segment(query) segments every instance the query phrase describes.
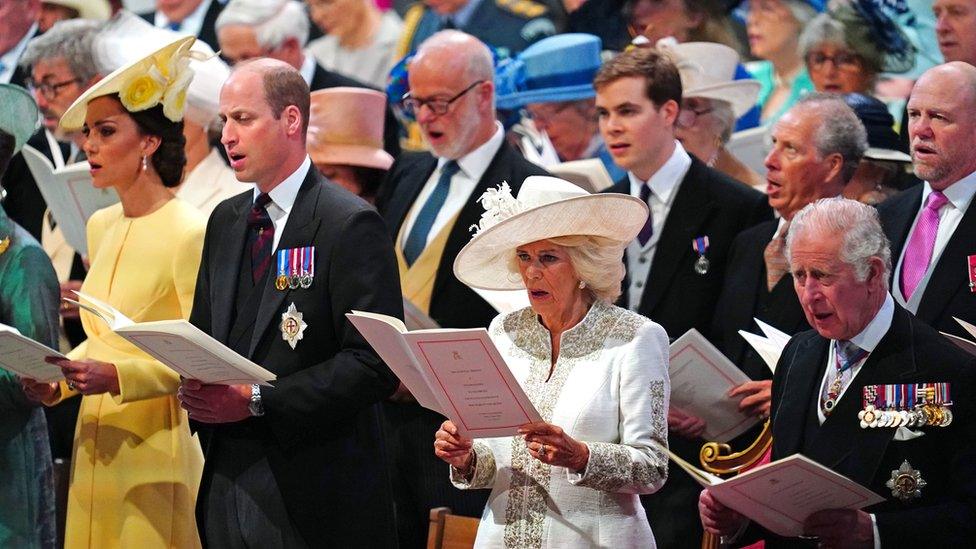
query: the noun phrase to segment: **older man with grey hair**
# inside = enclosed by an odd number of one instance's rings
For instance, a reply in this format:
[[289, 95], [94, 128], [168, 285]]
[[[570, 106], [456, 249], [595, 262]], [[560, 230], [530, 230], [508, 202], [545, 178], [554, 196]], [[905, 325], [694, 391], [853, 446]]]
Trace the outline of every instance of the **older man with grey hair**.
[[757, 331], [753, 318], [757, 318], [789, 334], [810, 328], [792, 287], [793, 281], [784, 252], [785, 240], [795, 214], [805, 206], [821, 198], [840, 196], [867, 148], [866, 130], [851, 108], [837, 95], [811, 94], [799, 101], [777, 122], [772, 131], [773, 147], [766, 159], [768, 201], [781, 217], [742, 231], [733, 242], [726, 276], [714, 319], [713, 332], [717, 346], [753, 380], [737, 387], [731, 395], [740, 399], [740, 409], [758, 416], [768, 416], [771, 382], [771, 373], [763, 360], [739, 334], [739, 330]]
[[[328, 70], [317, 63], [313, 56], [306, 54], [304, 50], [309, 34], [309, 19], [303, 3], [296, 0], [230, 0], [217, 19], [216, 28], [222, 57], [231, 65], [252, 58], [267, 57], [284, 61], [299, 71], [312, 91], [341, 86], [363, 88], [371, 87], [359, 81]], [[387, 106], [384, 124], [384, 149], [394, 157], [399, 156], [399, 125], [391, 110]]]
[[[965, 546], [972, 540], [976, 475], [976, 394], [976, 360], [895, 303], [887, 288], [892, 257], [875, 209], [849, 199], [820, 199], [795, 214], [786, 245], [795, 288], [811, 330], [794, 336], [783, 351], [773, 381], [772, 413], [773, 461], [799, 453], [886, 497], [886, 501], [861, 509], [828, 509], [815, 512], [804, 519], [804, 535], [816, 537], [826, 547], [910, 547], [924, 544], [943, 547]], [[747, 519], [721, 504], [705, 489], [698, 504], [705, 529], [720, 536], [741, 532]], [[799, 543], [768, 536], [767, 548]], [[742, 542], [767, 535], [757, 527], [747, 530]]]

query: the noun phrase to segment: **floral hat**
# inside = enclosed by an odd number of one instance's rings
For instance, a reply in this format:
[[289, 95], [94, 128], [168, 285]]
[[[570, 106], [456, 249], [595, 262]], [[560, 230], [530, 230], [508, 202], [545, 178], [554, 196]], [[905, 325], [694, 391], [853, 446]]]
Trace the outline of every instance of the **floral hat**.
[[182, 120], [186, 104], [187, 89], [193, 77], [193, 70], [188, 66], [193, 55], [190, 50], [196, 38], [189, 36], [183, 36], [178, 38], [145, 57], [130, 63], [114, 71], [83, 93], [68, 109], [60, 120], [60, 125], [67, 130], [77, 130], [83, 126], [88, 104], [93, 99], [107, 95], [118, 94], [124, 108], [130, 112], [138, 112], [152, 108], [162, 103], [164, 116], [175, 123]]
[[648, 207], [641, 199], [625, 194], [609, 193], [593, 194], [565, 180], [547, 176], [529, 176], [523, 183], [516, 198], [512, 195], [508, 183], [504, 182], [496, 189], [490, 189], [478, 199], [485, 209], [479, 224], [471, 227], [475, 234], [472, 239], [457, 255], [453, 268], [456, 277], [468, 286], [488, 290], [508, 290], [525, 288], [521, 276], [510, 271], [509, 262], [517, 247], [533, 242], [564, 236], [582, 235], [603, 237], [613, 241], [622, 249], [637, 236], [648, 216]]

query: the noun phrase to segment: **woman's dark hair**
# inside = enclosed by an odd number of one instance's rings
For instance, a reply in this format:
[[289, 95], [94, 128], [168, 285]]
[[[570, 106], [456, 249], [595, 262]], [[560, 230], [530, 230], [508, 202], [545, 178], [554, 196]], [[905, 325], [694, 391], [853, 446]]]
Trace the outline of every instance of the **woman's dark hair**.
[[387, 171], [383, 169], [359, 166], [350, 166], [352, 169], [357, 182], [360, 184], [360, 196], [368, 200], [372, 200], [376, 198], [379, 188], [385, 179]]
[[151, 158], [152, 164], [166, 187], [176, 187], [181, 183], [186, 160], [184, 148], [185, 144], [185, 138], [183, 134], [184, 122], [173, 122], [164, 116], [162, 103], [149, 109], [137, 112], [128, 112], [136, 123], [141, 133], [159, 137], [161, 141], [160, 145]]

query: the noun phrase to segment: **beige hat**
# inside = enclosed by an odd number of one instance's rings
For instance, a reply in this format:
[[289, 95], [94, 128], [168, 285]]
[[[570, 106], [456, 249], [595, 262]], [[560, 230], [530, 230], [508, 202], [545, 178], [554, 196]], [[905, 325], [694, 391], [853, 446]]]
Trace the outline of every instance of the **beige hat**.
[[38, 107], [32, 95], [22, 87], [11, 84], [0, 84], [0, 129], [14, 137], [14, 145], [13, 154], [17, 153], [38, 128], [40, 124]]
[[367, 167], [386, 170], [393, 164], [393, 157], [383, 149], [383, 141], [386, 100], [385, 94], [371, 89], [347, 87], [335, 87], [312, 92], [307, 144], [307, 150], [313, 162], [319, 164], [336, 164]]
[[162, 103], [165, 117], [174, 122], [182, 121], [186, 101], [186, 91], [194, 72], [189, 68], [190, 48], [196, 39], [191, 36], [182, 36], [167, 44], [148, 55], [122, 66], [98, 82], [78, 97], [61, 118], [60, 125], [67, 130], [77, 130], [83, 126], [88, 104], [91, 100], [107, 95], [118, 94], [123, 105], [129, 112], [139, 112], [156, 106]]
[[77, 11], [80, 19], [103, 20], [107, 20], [111, 15], [111, 6], [107, 0], [42, 0], [42, 3], [58, 5]]
[[546, 176], [529, 176], [523, 183], [516, 198], [512, 196], [507, 183], [502, 183], [498, 189], [490, 189], [479, 198], [485, 209], [473, 238], [459, 253], [454, 262], [454, 273], [459, 280], [471, 287], [489, 290], [507, 290], [525, 288], [522, 278], [510, 272], [509, 262], [515, 249], [521, 245], [562, 236], [586, 235], [603, 237], [618, 242], [622, 248], [637, 236], [648, 216], [648, 206], [638, 198], [629, 195], [612, 193], [590, 194], [578, 186], [565, 180]]
[[735, 118], [740, 117], [756, 105], [761, 84], [754, 79], [735, 80], [735, 75], [739, 60], [739, 55], [735, 50], [725, 45], [708, 42], [700, 42], [676, 43], [672, 37], [657, 41], [657, 49], [670, 56], [679, 70], [682, 86], [682, 94], [684, 98], [697, 97], [728, 102], [732, 107]]

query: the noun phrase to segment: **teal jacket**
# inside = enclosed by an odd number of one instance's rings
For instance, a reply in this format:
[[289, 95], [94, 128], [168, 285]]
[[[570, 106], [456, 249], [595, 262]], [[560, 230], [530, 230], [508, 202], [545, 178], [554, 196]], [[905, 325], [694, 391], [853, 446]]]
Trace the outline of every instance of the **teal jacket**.
[[[24, 397], [17, 376], [0, 369], [0, 548], [13, 547], [29, 549], [54, 547], [56, 543], [52, 467], [46, 424], [42, 410]], [[9, 218], [0, 206], [0, 320], [4, 324], [17, 328], [22, 334], [55, 349], [58, 343], [58, 305], [60, 292], [55, 272], [48, 257], [35, 239]]]

